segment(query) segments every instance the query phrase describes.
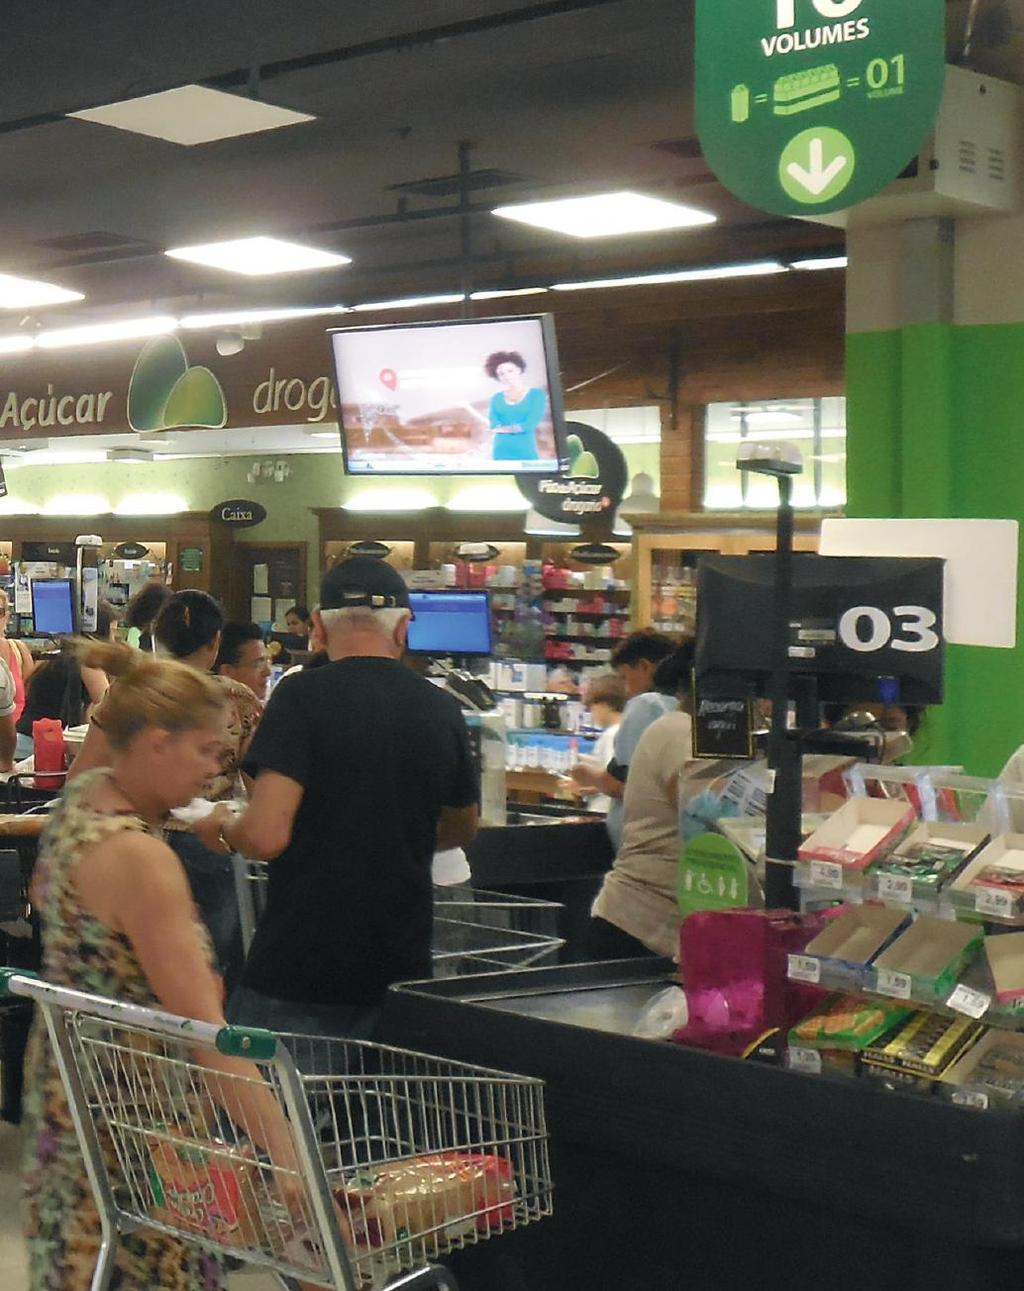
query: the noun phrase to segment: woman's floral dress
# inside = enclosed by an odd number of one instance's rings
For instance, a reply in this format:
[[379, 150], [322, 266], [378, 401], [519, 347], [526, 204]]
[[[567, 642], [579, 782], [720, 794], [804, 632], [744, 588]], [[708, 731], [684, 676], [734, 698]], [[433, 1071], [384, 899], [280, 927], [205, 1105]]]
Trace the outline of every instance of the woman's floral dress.
[[[89, 1291], [101, 1240], [100, 1221], [41, 1013], [37, 1010], [27, 1054], [24, 1181], [26, 1200], [26, 1230], [32, 1291]], [[86, 804], [89, 786], [109, 772], [100, 768], [71, 783], [43, 832], [37, 869], [43, 936], [43, 977], [52, 983], [151, 1007], [157, 1002], [127, 937], [107, 927], [81, 909], [74, 882], [74, 870], [82, 850], [121, 831], [149, 829], [136, 814], [102, 814]], [[120, 1240], [111, 1291], [215, 1291], [222, 1285], [218, 1261], [163, 1234], [142, 1230]], [[205, 933], [197, 919], [195, 927], [205, 955], [211, 955]]]

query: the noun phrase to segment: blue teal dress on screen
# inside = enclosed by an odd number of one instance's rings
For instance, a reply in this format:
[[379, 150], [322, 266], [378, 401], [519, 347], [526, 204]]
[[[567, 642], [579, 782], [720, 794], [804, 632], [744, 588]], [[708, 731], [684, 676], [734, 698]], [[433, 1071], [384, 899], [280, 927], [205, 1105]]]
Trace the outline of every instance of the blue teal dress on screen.
[[[502, 390], [493, 396], [490, 402], [490, 425], [501, 432], [494, 435], [493, 460], [536, 460], [539, 455], [536, 436], [537, 429], [544, 417], [547, 405], [544, 391], [538, 388], [531, 388], [519, 402], [509, 404]], [[504, 430], [505, 427], [517, 427], [517, 430]]]

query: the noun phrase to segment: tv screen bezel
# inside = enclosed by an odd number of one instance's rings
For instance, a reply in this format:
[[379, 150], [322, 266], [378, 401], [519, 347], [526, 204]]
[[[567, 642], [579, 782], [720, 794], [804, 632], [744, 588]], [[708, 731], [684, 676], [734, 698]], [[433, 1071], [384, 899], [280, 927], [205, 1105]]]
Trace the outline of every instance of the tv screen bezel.
[[[363, 478], [412, 476], [426, 478], [471, 476], [496, 477], [521, 474], [542, 475], [564, 474], [568, 468], [566, 418], [554, 316], [550, 313], [479, 318], [434, 320], [409, 323], [380, 324], [328, 329], [332, 381], [337, 405], [337, 420], [345, 475], [357, 479]], [[343, 421], [343, 404], [339, 376], [339, 364], [334, 342], [335, 335], [445, 327], [505, 324], [514, 322], [540, 322], [545, 359], [548, 397], [555, 442], [556, 465], [553, 470], [549, 461], [541, 461], [535, 466], [518, 465], [516, 469], [482, 470], [478, 467], [461, 469], [419, 469], [401, 468], [364, 470], [351, 468], [347, 435]]]
[[418, 657], [457, 657], [488, 658], [493, 654], [494, 642], [494, 626], [491, 611], [491, 594], [485, 589], [441, 588], [425, 589], [415, 588], [410, 590], [410, 605], [415, 614], [414, 597], [431, 597], [450, 596], [470, 597], [476, 600], [483, 599], [485, 605], [488, 630], [488, 650], [484, 652], [477, 651], [431, 650], [417, 649], [406, 643], [407, 652]]
[[[41, 637], [52, 638], [75, 634], [78, 629], [79, 617], [76, 594], [76, 582], [73, 578], [30, 579], [32, 606], [33, 634]], [[71, 626], [69, 632], [56, 632], [46, 631], [39, 628], [36, 617], [36, 598], [35, 589], [37, 584], [60, 584], [68, 587], [71, 611]]]

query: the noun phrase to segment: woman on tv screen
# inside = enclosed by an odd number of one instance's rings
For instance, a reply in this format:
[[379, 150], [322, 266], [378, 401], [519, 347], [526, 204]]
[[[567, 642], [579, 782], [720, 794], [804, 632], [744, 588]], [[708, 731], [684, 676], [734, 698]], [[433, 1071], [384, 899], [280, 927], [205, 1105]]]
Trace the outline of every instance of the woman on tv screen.
[[492, 396], [489, 407], [491, 428], [494, 432], [493, 449], [493, 460], [523, 461], [536, 460], [539, 456], [536, 435], [537, 429], [544, 417], [547, 405], [546, 395], [543, 389], [529, 386], [525, 377], [526, 363], [521, 354], [514, 351], [497, 351], [489, 356], [484, 366], [488, 376], [499, 382], [502, 388]]

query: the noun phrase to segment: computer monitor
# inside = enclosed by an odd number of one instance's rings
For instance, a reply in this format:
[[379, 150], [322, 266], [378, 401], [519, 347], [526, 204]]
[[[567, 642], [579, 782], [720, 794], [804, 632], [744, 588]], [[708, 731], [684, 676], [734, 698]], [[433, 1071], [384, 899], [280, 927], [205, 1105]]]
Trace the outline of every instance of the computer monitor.
[[564, 413], [554, 323], [550, 315], [336, 329], [330, 332], [345, 471], [354, 475], [410, 475], [558, 473], [564, 462]]
[[488, 593], [481, 591], [410, 591], [410, 604], [414, 617], [409, 626], [407, 647], [411, 653], [441, 656], [489, 656], [492, 648], [491, 618]]
[[[943, 560], [927, 558], [827, 557], [798, 552], [793, 558], [793, 581], [788, 632], [789, 667], [793, 676], [814, 678], [819, 701], [939, 704], [943, 697]], [[774, 554], [744, 556], [702, 556], [698, 563], [697, 597], [698, 615], [695, 667], [698, 692], [707, 699], [769, 697], [773, 665], [776, 590]]]
[[32, 612], [35, 632], [41, 635], [61, 636], [75, 633], [77, 617], [75, 610], [75, 585], [72, 579], [33, 579], [30, 584], [32, 597]]

